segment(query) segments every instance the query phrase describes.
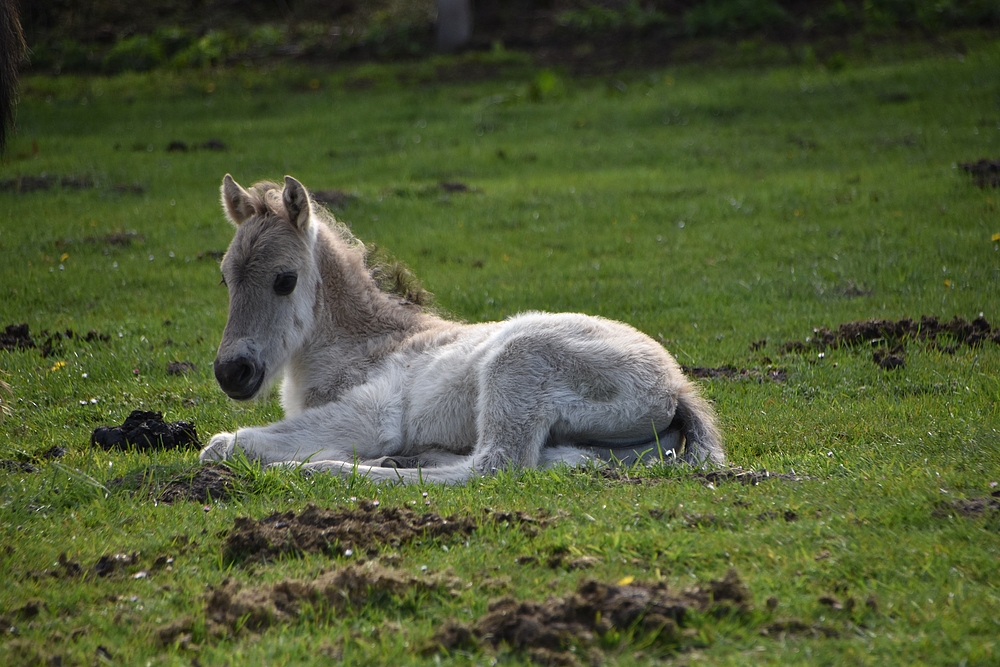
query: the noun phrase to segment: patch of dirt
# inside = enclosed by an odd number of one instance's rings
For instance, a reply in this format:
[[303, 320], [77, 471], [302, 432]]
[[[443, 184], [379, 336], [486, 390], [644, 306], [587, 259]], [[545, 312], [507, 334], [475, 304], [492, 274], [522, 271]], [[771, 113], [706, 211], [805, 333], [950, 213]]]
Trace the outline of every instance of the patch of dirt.
[[145, 193], [146, 187], [138, 183], [118, 183], [112, 186], [112, 191], [118, 194], [128, 194], [141, 195]]
[[814, 328], [813, 335], [802, 341], [790, 341], [781, 346], [781, 352], [823, 351], [829, 348], [850, 347], [866, 344], [897, 344], [915, 340], [937, 342], [941, 339], [971, 346], [978, 345], [988, 340], [1000, 344], [1000, 329], [993, 328], [984, 317], [978, 317], [971, 322], [957, 316], [945, 322], [934, 316], [923, 316], [918, 320], [904, 318], [897, 321], [878, 319], [855, 321], [842, 324], [835, 330], [824, 327]]
[[0, 461], [0, 470], [11, 472], [18, 472], [31, 473], [36, 472], [40, 469], [38, 464], [60, 458], [66, 454], [67, 450], [65, 447], [57, 446], [53, 446], [45, 450], [37, 453], [34, 456], [27, 460], [4, 459]]
[[155, 466], [140, 469], [110, 480], [104, 485], [113, 492], [141, 492], [159, 502], [170, 504], [177, 502], [190, 501], [205, 504], [215, 501], [227, 501], [233, 494], [235, 474], [223, 464], [200, 464], [187, 470], [171, 474], [164, 480], [165, 474]]
[[30, 349], [35, 347], [35, 343], [30, 334], [29, 327], [25, 322], [21, 324], [13, 324], [6, 326], [2, 334], [0, 334], [0, 349], [7, 350], [11, 350]]
[[134, 410], [121, 426], [101, 426], [94, 430], [91, 437], [91, 445], [100, 447], [106, 451], [117, 450], [122, 451], [132, 448], [142, 451], [149, 450], [167, 450], [188, 447], [196, 447], [200, 444], [193, 424], [184, 421], [164, 422], [161, 412]]
[[953, 353], [959, 345], [978, 346], [989, 340], [1000, 345], [1000, 329], [994, 327], [983, 317], [978, 317], [970, 322], [957, 316], [950, 320], [942, 320], [934, 316], [924, 316], [917, 320], [906, 318], [898, 320], [871, 319], [843, 323], [834, 330], [826, 327], [814, 328], [813, 335], [802, 341], [789, 341], [780, 346], [780, 353], [812, 353], [844, 347], [850, 348], [868, 345], [876, 348], [873, 352], [873, 362], [882, 368], [888, 370], [905, 367], [905, 344], [914, 341], [922, 341], [936, 344], [941, 351]]
[[976, 518], [993, 513], [1000, 512], [1000, 491], [995, 491], [989, 496], [964, 499], [958, 499], [939, 503], [933, 514], [936, 518], [946, 518], [955, 514], [966, 517]]
[[259, 633], [273, 625], [290, 622], [296, 618], [303, 605], [309, 605], [315, 611], [333, 611], [374, 602], [398, 604], [398, 600], [419, 592], [456, 591], [461, 588], [461, 581], [449, 575], [415, 576], [405, 572], [384, 567], [376, 561], [369, 561], [362, 564], [354, 564], [321, 574], [314, 580], [285, 579], [274, 584], [257, 587], [246, 587], [234, 579], [228, 579], [221, 585], [210, 590], [206, 602], [206, 618], [212, 630], [223, 634], [236, 633], [243, 629]]
[[457, 181], [440, 181], [439, 186], [445, 193], [463, 193], [472, 191], [472, 189], [465, 183]]
[[756, 369], [746, 368], [739, 369], [730, 365], [725, 365], [713, 368], [707, 367], [682, 365], [681, 367], [684, 373], [695, 378], [712, 379], [727, 379], [750, 380], [762, 383], [766, 381], [783, 382], [787, 380], [787, 371], [779, 368]]
[[145, 242], [145, 236], [135, 231], [116, 231], [100, 236], [90, 236], [83, 239], [85, 243], [109, 246], [128, 247], [134, 242]]
[[705, 484], [716, 486], [723, 483], [734, 482], [755, 486], [765, 480], [774, 479], [791, 482], [807, 481], [812, 477], [790, 473], [778, 473], [765, 470], [767, 469], [750, 470], [737, 466], [733, 467], [706, 471], [696, 470], [681, 478], [653, 478], [632, 474], [628, 469], [608, 468], [598, 468], [598, 474], [611, 481], [635, 484], [658, 482], [680, 481], [678, 479], [693, 478]]
[[810, 624], [796, 618], [787, 618], [771, 622], [758, 632], [762, 636], [782, 640], [789, 635], [804, 635], [811, 638], [836, 638], [840, 634], [834, 629], [818, 624]]
[[226, 540], [223, 551], [227, 561], [267, 561], [283, 555], [319, 552], [337, 556], [360, 551], [376, 553], [382, 544], [395, 547], [414, 540], [426, 538], [445, 538], [455, 535], [469, 535], [479, 526], [473, 518], [456, 516], [444, 518], [433, 512], [419, 514], [409, 509], [393, 507], [380, 509], [375, 501], [361, 501], [358, 509], [322, 509], [312, 504], [298, 514], [292, 511], [272, 514], [258, 521], [245, 517], [239, 517]]
[[792, 482], [806, 481], [812, 478], [808, 476], [791, 473], [778, 473], [765, 470], [767, 469], [749, 470], [736, 466], [731, 468], [703, 471], [694, 471], [691, 476], [708, 484], [718, 485], [722, 483], [735, 482], [755, 486], [766, 480], [773, 479]]
[[64, 551], [58, 555], [56, 568], [49, 570], [33, 570], [28, 572], [26, 576], [32, 579], [42, 579], [49, 578], [62, 579], [82, 577], [95, 578], [105, 578], [122, 575], [131, 575], [138, 567], [140, 563], [140, 556], [139, 552], [106, 554], [99, 557], [91, 567], [85, 569], [79, 561], [69, 559]]
[[901, 345], [896, 345], [890, 350], [883, 348], [877, 348], [873, 353], [873, 362], [880, 367], [886, 370], [890, 370], [905, 367], [905, 347]]
[[688, 611], [709, 612], [719, 614], [748, 612], [752, 609], [750, 593], [733, 569], [723, 579], [710, 582], [704, 586], [681, 592], [671, 591], [664, 583], [612, 585], [590, 580], [582, 581], [576, 591], [562, 597], [551, 597], [540, 603], [507, 597], [490, 603], [487, 613], [468, 625], [453, 619], [446, 621], [425, 649], [424, 654], [475, 648], [484, 645], [496, 648], [503, 645], [527, 654], [531, 660], [545, 664], [572, 665], [580, 664], [575, 649], [579, 647], [594, 649], [598, 640], [612, 631], [657, 633], [657, 641], [672, 644], [679, 644]]
[[95, 575], [102, 578], [117, 574], [123, 573], [130, 567], [138, 564], [139, 558], [138, 551], [131, 554], [121, 553], [102, 555], [94, 565], [90, 571]]
[[168, 375], [185, 375], [196, 370], [195, 364], [190, 361], [173, 361], [168, 363], [166, 370]]
[[157, 501], [169, 504], [181, 501], [192, 501], [204, 504], [214, 501], [224, 501], [230, 498], [233, 488], [234, 473], [226, 466], [219, 464], [207, 464], [195, 468], [192, 472], [176, 476], [166, 484], [162, 491], [157, 496]]
[[335, 189], [327, 189], [325, 190], [309, 191], [313, 201], [323, 206], [342, 210], [357, 197], [356, 196], [343, 190]]
[[1000, 159], [996, 160], [984, 159], [973, 162], [960, 163], [961, 168], [973, 178], [973, 181], [977, 187], [982, 188], [991, 187], [996, 188], [1000, 188]]
[[0, 337], [0, 350], [8, 350], [39, 349], [42, 357], [50, 357], [55, 353], [61, 351], [61, 345], [63, 340], [79, 340], [85, 342], [110, 342], [110, 335], [91, 330], [86, 335], [80, 335], [70, 329], [60, 332], [50, 333], [46, 330], [39, 333], [39, 338], [45, 340], [39, 345], [31, 334], [27, 323], [7, 325]]

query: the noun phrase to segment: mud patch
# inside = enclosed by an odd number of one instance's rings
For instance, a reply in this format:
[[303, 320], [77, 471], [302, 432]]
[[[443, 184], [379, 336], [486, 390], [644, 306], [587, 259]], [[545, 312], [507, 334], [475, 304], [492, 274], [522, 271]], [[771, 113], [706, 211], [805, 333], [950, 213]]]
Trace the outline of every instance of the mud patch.
[[39, 175], [24, 175], [12, 178], [0, 180], [0, 191], [16, 192], [22, 194], [48, 190], [58, 185], [68, 189], [89, 189], [95, 186], [93, 180], [87, 175], [73, 175], [57, 176], [44, 173]]
[[785, 382], [787, 378], [787, 370], [772, 367], [764, 369], [750, 368], [739, 368], [729, 365], [725, 365], [713, 368], [707, 367], [682, 365], [681, 367], [684, 373], [692, 377], [706, 379], [749, 380], [759, 383], [770, 382]]
[[933, 513], [936, 518], [947, 518], [955, 515], [974, 518], [1000, 513], [1000, 491], [995, 491], [989, 496], [955, 500], [939, 503]]
[[150, 466], [110, 480], [104, 486], [114, 493], [141, 493], [159, 502], [169, 504], [186, 501], [197, 502], [203, 504], [230, 499], [234, 493], [236, 475], [229, 468], [222, 464], [204, 464], [179, 472], [169, 472], [158, 466]]
[[923, 316], [918, 320], [904, 318], [897, 321], [877, 319], [850, 322], [839, 325], [836, 330], [824, 327], [814, 328], [813, 335], [802, 341], [790, 341], [781, 346], [781, 352], [822, 351], [828, 349], [859, 346], [865, 344], [877, 344], [894, 345], [916, 340], [933, 342], [961, 344], [975, 346], [989, 340], [1000, 344], [1000, 330], [996, 329], [982, 316], [970, 321], [957, 317], [944, 322], [935, 316]]
[[29, 327], [25, 322], [20, 324], [13, 324], [6, 326], [2, 334], [0, 334], [0, 349], [5, 350], [19, 350], [28, 349], [36, 347], [35, 343], [30, 334]]
[[833, 329], [822, 327], [815, 328], [812, 335], [804, 340], [787, 342], [780, 346], [780, 353], [819, 353], [828, 349], [868, 347], [874, 348], [872, 359], [875, 364], [887, 371], [903, 367], [906, 363], [906, 344], [916, 341], [934, 344], [940, 350], [947, 353], [954, 353], [960, 345], [974, 347], [989, 341], [1000, 344], [1000, 329], [994, 328], [983, 316], [970, 321], [957, 317], [950, 320], [941, 320], [935, 316], [923, 316], [918, 320], [907, 318], [896, 320], [871, 319], [844, 323]]
[[349, 204], [356, 199], [356, 195], [337, 189], [328, 189], [309, 192], [314, 202], [326, 207], [342, 210]]
[[167, 483], [163, 489], [157, 496], [157, 501], [170, 504], [183, 501], [192, 501], [200, 503], [209, 503], [215, 501], [225, 501], [231, 497], [234, 485], [234, 473], [224, 465], [216, 464], [209, 464], [200, 466], [185, 474], [176, 476]]
[[961, 163], [961, 168], [972, 177], [975, 185], [980, 188], [992, 187], [993, 188], [1000, 188], [1000, 160], [992, 160], [983, 158], [975, 162]]
[[681, 592], [672, 591], [664, 583], [611, 585], [592, 580], [583, 581], [574, 593], [561, 597], [551, 597], [544, 602], [520, 601], [510, 597], [491, 602], [486, 614], [467, 625], [453, 619], [446, 622], [424, 651], [428, 654], [487, 646], [495, 649], [505, 645], [516, 651], [526, 653], [532, 661], [544, 664], [579, 665], [578, 648], [596, 650], [596, 644], [614, 631], [627, 637], [629, 633], [654, 634], [655, 642], [675, 648], [683, 641], [683, 629], [689, 611], [718, 614], [741, 613], [751, 611], [751, 594], [732, 569], [723, 580], [709, 582], [704, 586]]
[[813, 478], [808, 476], [791, 473], [780, 473], [761, 469], [755, 470], [734, 466], [735, 467], [704, 471], [697, 470], [680, 477], [667, 477], [663, 478], [645, 477], [636, 474], [630, 469], [606, 468], [598, 469], [598, 473], [604, 478], [612, 481], [636, 484], [659, 482], [674, 482], [686, 479], [695, 479], [706, 485], [717, 486], [724, 483], [736, 482], [747, 485], [755, 486], [764, 481], [773, 479], [789, 482], [807, 481]]
[[796, 618], [779, 619], [770, 623], [758, 632], [762, 636], [782, 640], [789, 635], [802, 635], [812, 638], [834, 638], [839, 637], [839, 633], [834, 629], [818, 624], [810, 624]]
[[43, 357], [48, 357], [62, 351], [62, 342], [69, 340], [76, 340], [88, 343], [99, 342], [110, 342], [111, 336], [91, 329], [87, 334], [78, 334], [71, 329], [50, 333], [46, 329], [39, 334], [40, 343], [31, 335], [29, 325], [25, 323], [7, 325], [0, 337], [0, 350], [9, 351], [31, 349], [38, 349]]
[[444, 518], [433, 512], [418, 514], [409, 509], [393, 507], [379, 510], [377, 502], [362, 500], [358, 509], [322, 509], [312, 504], [298, 514], [292, 511], [276, 513], [257, 521], [244, 517], [237, 518], [224, 546], [224, 556], [227, 561], [269, 561], [281, 556], [317, 552], [335, 556], [350, 555], [356, 552], [377, 553], [382, 545], [396, 547], [415, 540], [444, 538], [471, 534], [478, 526], [474, 519], [454, 515]]
[[462, 581], [446, 575], [415, 576], [401, 571], [384, 567], [376, 561], [369, 561], [362, 564], [354, 564], [322, 574], [313, 580], [287, 579], [274, 584], [258, 587], [243, 587], [240, 582], [231, 578], [209, 592], [205, 605], [206, 617], [211, 629], [222, 634], [237, 633], [243, 629], [259, 633], [273, 625], [292, 622], [297, 618], [302, 607], [308, 605], [314, 613], [326, 613], [367, 604], [391, 604], [398, 608], [400, 601], [428, 592], [459, 591]]
[[185, 375], [196, 370], [195, 364], [190, 361], [173, 361], [168, 363], [166, 371], [168, 375]]
[[[91, 567], [86, 568], [78, 561], [70, 559], [64, 551], [58, 555], [56, 567], [52, 569], [29, 571], [26, 576], [32, 579], [69, 579], [83, 577], [90, 579], [102, 579], [129, 576], [135, 577], [140, 565], [140, 552], [124, 553], [111, 553], [100, 556]], [[148, 573], [140, 576], [148, 576]]]
[[6, 459], [0, 460], [0, 470], [10, 472], [16, 472], [33, 473], [39, 470], [42, 463], [63, 457], [67, 451], [65, 447], [57, 446], [52, 446], [45, 450], [37, 453], [29, 459]]
[[91, 445], [100, 447], [106, 451], [116, 450], [123, 451], [133, 448], [140, 451], [155, 450], [166, 450], [196, 447], [200, 445], [194, 426], [188, 422], [183, 421], [171, 422], [164, 422], [162, 413], [146, 411], [134, 410], [121, 426], [101, 426], [94, 430], [91, 437]]

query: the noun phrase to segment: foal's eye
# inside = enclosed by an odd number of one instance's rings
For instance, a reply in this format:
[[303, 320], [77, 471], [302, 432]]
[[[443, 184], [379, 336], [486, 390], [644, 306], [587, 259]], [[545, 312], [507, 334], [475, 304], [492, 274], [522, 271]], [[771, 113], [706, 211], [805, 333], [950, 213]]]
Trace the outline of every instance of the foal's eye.
[[285, 272], [277, 275], [274, 282], [273, 288], [276, 294], [280, 296], [284, 296], [289, 294], [295, 289], [297, 282], [297, 274], [292, 272]]

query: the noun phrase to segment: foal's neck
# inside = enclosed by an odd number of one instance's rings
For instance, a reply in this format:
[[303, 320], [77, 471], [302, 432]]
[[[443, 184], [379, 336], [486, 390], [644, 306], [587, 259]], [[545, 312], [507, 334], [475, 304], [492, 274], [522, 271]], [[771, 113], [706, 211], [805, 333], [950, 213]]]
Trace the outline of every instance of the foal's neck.
[[317, 296], [317, 327], [331, 327], [339, 341], [370, 345], [377, 338], [402, 339], [427, 327], [433, 318], [425, 313], [417, 306], [408, 303], [401, 298], [381, 291], [365, 264], [363, 250], [349, 246], [324, 225], [317, 241], [317, 261], [320, 274], [320, 287]]

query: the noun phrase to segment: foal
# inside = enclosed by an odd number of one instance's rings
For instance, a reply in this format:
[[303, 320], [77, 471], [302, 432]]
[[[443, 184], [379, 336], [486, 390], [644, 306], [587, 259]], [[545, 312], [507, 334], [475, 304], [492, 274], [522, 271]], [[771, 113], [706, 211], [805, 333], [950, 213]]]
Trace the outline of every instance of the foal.
[[725, 463], [725, 455], [712, 409], [661, 345], [626, 324], [582, 314], [527, 312], [500, 322], [467, 324], [446, 320], [380, 288], [366, 262], [364, 246], [312, 200], [301, 183], [286, 175], [284, 186], [263, 182], [245, 190], [226, 174], [221, 188], [226, 217], [236, 226], [235, 236], [220, 266], [229, 294], [229, 315], [215, 363], [215, 375], [223, 391], [236, 401], [265, 395], [274, 381], [282, 375], [281, 399], [287, 418], [277, 423], [214, 435], [201, 453], [201, 461], [227, 459], [240, 449], [251, 459], [272, 464], [404, 482], [460, 483], [504, 469], [580, 464], [593, 459], [628, 462], [668, 455], [694, 465]]

